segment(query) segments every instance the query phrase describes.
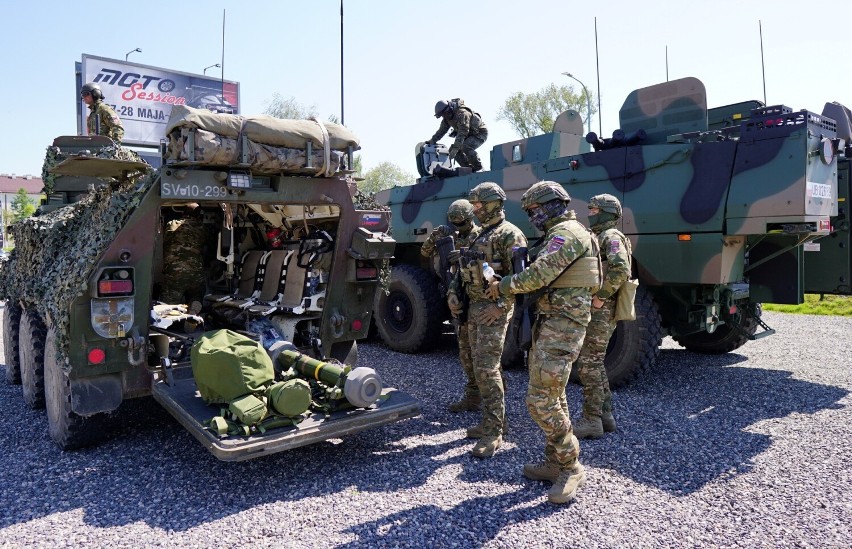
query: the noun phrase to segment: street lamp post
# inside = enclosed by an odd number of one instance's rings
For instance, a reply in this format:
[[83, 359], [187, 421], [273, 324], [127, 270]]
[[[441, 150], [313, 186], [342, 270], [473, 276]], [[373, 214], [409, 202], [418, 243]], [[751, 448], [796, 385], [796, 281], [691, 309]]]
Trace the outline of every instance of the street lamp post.
[[136, 49], [132, 50], [126, 54], [125, 59], [127, 61], [130, 54], [136, 52], [140, 52], [141, 54], [142, 50], [139, 48], [134, 48]]
[[587, 97], [587, 113], [588, 127], [588, 131], [591, 132], [591, 108], [590, 95], [587, 88], [584, 83], [570, 73], [564, 71], [562, 74], [571, 78], [578, 82], [582, 87]]
[[221, 68], [221, 66], [219, 63], [215, 63], [217, 64], [214, 64], [204, 68], [203, 73], [205, 76], [206, 74], [206, 70], [216, 67], [217, 68]]

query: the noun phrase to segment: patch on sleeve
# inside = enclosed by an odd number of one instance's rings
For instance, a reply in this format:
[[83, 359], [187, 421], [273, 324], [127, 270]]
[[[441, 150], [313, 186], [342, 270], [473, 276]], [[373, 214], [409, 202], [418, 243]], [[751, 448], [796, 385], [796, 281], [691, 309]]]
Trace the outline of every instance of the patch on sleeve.
[[548, 245], [547, 252], [549, 253], [553, 253], [561, 249], [565, 242], [565, 237], [559, 235], [555, 235], [557, 236], [552, 237]]
[[610, 254], [615, 254], [619, 253], [621, 244], [619, 239], [612, 239], [610, 242]]

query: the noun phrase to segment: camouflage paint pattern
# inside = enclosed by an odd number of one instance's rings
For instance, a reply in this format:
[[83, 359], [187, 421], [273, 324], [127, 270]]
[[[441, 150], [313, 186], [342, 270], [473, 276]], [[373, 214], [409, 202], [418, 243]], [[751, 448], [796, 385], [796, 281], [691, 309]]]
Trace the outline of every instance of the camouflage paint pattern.
[[[89, 106], [90, 112], [87, 118], [87, 127], [88, 135], [103, 135], [109, 137], [117, 143], [120, 143], [124, 135], [124, 131], [123, 126], [119, 117], [113, 108], [102, 100], [95, 100], [93, 104]], [[98, 120], [101, 124], [98, 128]]]
[[565, 388], [569, 380], [572, 363], [576, 360], [586, 332], [586, 327], [566, 316], [550, 315], [540, 315], [533, 329], [533, 340], [528, 359], [529, 363], [529, 380], [526, 403], [530, 415], [543, 431], [545, 436], [544, 456], [546, 460], [558, 464], [562, 470], [572, 467], [577, 461], [580, 451], [580, 445], [573, 432], [566, 395]]
[[394, 212], [394, 233], [399, 250], [420, 245], [448, 204], [482, 182], [494, 181], [506, 191], [505, 213], [530, 239], [537, 234], [520, 207], [520, 195], [534, 183], [548, 179], [562, 184], [572, 197], [571, 207], [584, 212], [591, 196], [606, 192], [620, 199], [624, 211], [617, 228], [631, 241], [635, 270], [641, 282], [661, 305], [662, 323], [673, 332], [690, 333], [704, 329], [710, 317], [699, 311], [714, 302], [724, 321], [735, 298], [741, 302], [799, 303], [803, 298], [801, 243], [830, 233], [829, 219], [837, 215], [838, 159], [821, 154], [839, 134], [830, 118], [807, 111], [792, 112], [782, 107], [763, 107], [753, 101], [708, 110], [705, 86], [695, 78], [685, 78], [634, 91], [620, 111], [620, 127], [626, 132], [643, 129], [648, 137], [641, 143], [583, 153], [582, 129], [568, 123], [559, 125], [554, 132], [494, 146], [491, 152], [491, 171], [449, 178], [423, 177], [415, 185], [393, 188], [378, 197]]

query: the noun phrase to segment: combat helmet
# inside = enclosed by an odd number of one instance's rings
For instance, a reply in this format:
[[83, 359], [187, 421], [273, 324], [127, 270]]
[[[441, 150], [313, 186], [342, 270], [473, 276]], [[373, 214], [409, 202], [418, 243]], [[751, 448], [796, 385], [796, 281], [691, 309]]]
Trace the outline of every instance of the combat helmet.
[[467, 200], [463, 199], [459, 199], [450, 204], [447, 214], [449, 220], [455, 225], [462, 225], [473, 218], [473, 205]]
[[85, 83], [81, 88], [80, 93], [81, 98], [87, 95], [91, 95], [95, 99], [103, 99], [104, 96], [101, 90], [100, 86], [93, 82]]
[[443, 115], [445, 111], [452, 108], [449, 102], [444, 100], [439, 100], [435, 106], [435, 118], [439, 118]]
[[534, 205], [543, 205], [554, 200], [559, 200], [565, 204], [570, 203], [571, 197], [560, 184], [552, 181], [540, 181], [531, 186], [522, 196], [521, 201], [522, 210], [527, 211]]
[[614, 214], [619, 219], [622, 215], [622, 207], [618, 198], [610, 194], [600, 194], [592, 197], [589, 201], [588, 208], [598, 208], [603, 212]]
[[474, 187], [469, 193], [468, 201], [473, 202], [478, 202], [505, 201], [507, 197], [505, 192], [497, 183], [491, 182], [483, 182]]

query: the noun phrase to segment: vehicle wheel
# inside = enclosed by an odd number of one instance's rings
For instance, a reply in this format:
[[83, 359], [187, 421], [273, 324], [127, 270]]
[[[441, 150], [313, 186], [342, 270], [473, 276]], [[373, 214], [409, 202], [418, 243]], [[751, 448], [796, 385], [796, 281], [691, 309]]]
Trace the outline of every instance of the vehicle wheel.
[[21, 383], [21, 376], [19, 350], [19, 328], [21, 313], [21, 308], [7, 301], [3, 315], [3, 332], [4, 358], [6, 369], [6, 379], [8, 383], [16, 385]]
[[45, 408], [44, 358], [46, 329], [43, 321], [35, 310], [26, 308], [21, 312], [19, 334], [19, 354], [24, 402], [34, 409], [41, 409]]
[[749, 341], [749, 336], [753, 336], [757, 329], [760, 316], [762, 312], [761, 304], [755, 304], [753, 308], [748, 306], [738, 307], [737, 313], [724, 324], [720, 326], [712, 333], [703, 332], [684, 336], [679, 336], [672, 338], [683, 347], [690, 351], [705, 354], [722, 354], [730, 352], [740, 347]]
[[99, 414], [85, 418], [73, 412], [71, 406], [71, 390], [69, 378], [59, 365], [57, 359], [55, 330], [52, 328], [47, 331], [44, 361], [46, 405], [47, 410], [49, 435], [62, 450], [71, 450], [94, 444], [100, 441], [104, 433], [103, 419], [106, 414]]
[[[651, 294], [640, 284], [635, 297], [636, 321], [619, 321], [608, 344], [605, 365], [611, 389], [623, 387], [648, 370], [655, 362], [659, 356], [662, 339], [661, 319], [658, 308]], [[574, 368], [571, 377], [572, 381], [579, 381], [576, 368]]]
[[397, 265], [392, 268], [389, 286], [389, 295], [382, 291], [377, 292], [374, 311], [378, 332], [386, 345], [396, 351], [408, 353], [417, 353], [436, 341], [439, 335], [443, 319], [441, 314], [443, 298], [436, 280], [429, 272], [412, 265]]

